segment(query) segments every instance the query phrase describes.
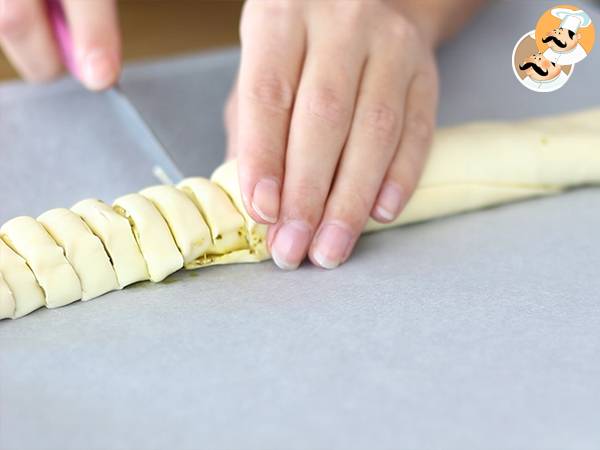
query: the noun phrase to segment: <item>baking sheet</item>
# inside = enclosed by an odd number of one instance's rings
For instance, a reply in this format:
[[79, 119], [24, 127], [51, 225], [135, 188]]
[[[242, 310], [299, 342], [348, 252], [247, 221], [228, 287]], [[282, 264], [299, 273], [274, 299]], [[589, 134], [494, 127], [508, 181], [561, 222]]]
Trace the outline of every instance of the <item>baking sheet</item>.
[[[180, 273], [157, 285], [145, 283], [91, 301], [53, 310], [41, 310], [21, 320], [0, 322], [0, 449], [161, 449], [165, 448], [258, 449], [470, 448], [517, 449], [595, 448], [600, 439], [596, 410], [600, 399], [600, 248], [598, 244], [600, 189], [583, 189], [555, 198], [531, 201], [365, 236], [351, 261], [333, 272], [306, 266], [291, 274], [277, 270], [271, 263], [218, 267]], [[42, 88], [13, 83], [0, 87], [0, 222], [19, 214], [34, 214], [90, 196], [110, 199], [153, 183], [150, 166], [102, 96], [87, 94], [69, 80]], [[531, 21], [552, 2], [498, 2], [441, 53], [442, 81], [441, 125], [483, 118], [514, 118], [600, 105], [600, 91], [590, 88], [600, 72], [600, 58], [596, 53], [580, 66], [568, 86], [555, 94], [536, 95], [520, 87], [511, 72], [510, 51]], [[237, 50], [129, 67], [122, 84], [188, 174], [208, 175], [221, 161], [224, 140], [220, 122], [222, 103], [236, 70]], [[582, 2], [599, 24], [598, 9]]]

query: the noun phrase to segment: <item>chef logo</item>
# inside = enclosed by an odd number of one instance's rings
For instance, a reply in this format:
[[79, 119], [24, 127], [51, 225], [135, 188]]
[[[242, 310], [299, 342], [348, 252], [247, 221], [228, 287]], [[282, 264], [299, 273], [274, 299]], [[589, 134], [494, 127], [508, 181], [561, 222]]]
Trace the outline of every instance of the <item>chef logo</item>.
[[514, 48], [512, 62], [515, 75], [522, 85], [535, 92], [553, 92], [564, 86], [569, 80], [573, 74], [575, 65], [587, 58], [593, 48], [595, 37], [595, 29], [591, 17], [584, 11], [576, 7], [567, 5], [560, 5], [545, 12], [538, 21], [535, 29], [523, 35]]

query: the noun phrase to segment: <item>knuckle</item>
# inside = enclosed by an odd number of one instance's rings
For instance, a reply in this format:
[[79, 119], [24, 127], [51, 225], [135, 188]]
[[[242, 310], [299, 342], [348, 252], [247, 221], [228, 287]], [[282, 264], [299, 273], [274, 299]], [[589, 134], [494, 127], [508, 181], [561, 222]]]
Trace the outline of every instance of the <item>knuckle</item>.
[[308, 110], [311, 115], [327, 122], [333, 126], [341, 126], [345, 124], [350, 120], [351, 110], [346, 101], [343, 100], [342, 96], [333, 89], [329, 88], [316, 89], [309, 97], [308, 104]]
[[396, 137], [399, 126], [399, 115], [396, 110], [384, 104], [376, 104], [367, 108], [363, 116], [363, 124], [369, 136], [385, 144], [393, 144]]
[[255, 81], [251, 86], [248, 93], [251, 99], [258, 104], [273, 110], [284, 112], [290, 112], [293, 102], [293, 91], [291, 85], [282, 77], [275, 75], [264, 76]]
[[388, 36], [392, 39], [397, 42], [402, 42], [405, 46], [406, 42], [411, 42], [415, 40], [417, 36], [418, 32], [414, 25], [405, 19], [401, 17], [394, 17], [394, 19], [389, 22], [387, 29]]
[[19, 36], [28, 30], [32, 25], [33, 17], [26, 4], [19, 0], [7, 0], [0, 6], [0, 36], [7, 37], [9, 38]]

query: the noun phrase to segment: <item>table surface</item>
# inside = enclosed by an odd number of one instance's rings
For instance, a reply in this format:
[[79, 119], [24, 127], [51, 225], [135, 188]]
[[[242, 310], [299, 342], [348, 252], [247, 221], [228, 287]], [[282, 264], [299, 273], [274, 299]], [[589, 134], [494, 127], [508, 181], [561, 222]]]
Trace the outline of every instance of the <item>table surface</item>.
[[[529, 201], [364, 236], [352, 260], [333, 272], [306, 265], [294, 272], [279, 272], [271, 262], [210, 268], [177, 274], [160, 284], [143, 283], [98, 299], [54, 310], [40, 310], [21, 320], [0, 322], [0, 449], [162, 449], [166, 448], [257, 449], [434, 449], [593, 449], [600, 440], [597, 413], [600, 396], [600, 249], [598, 245], [600, 189], [582, 189], [557, 197]], [[35, 214], [92, 195], [106, 200], [153, 183], [148, 164], [104, 96], [86, 93], [67, 80], [43, 88], [11, 83], [0, 88], [0, 222], [18, 214]], [[551, 2], [497, 2], [440, 53], [442, 76], [441, 125], [485, 118], [509, 119], [600, 105], [600, 91], [590, 88], [600, 72], [600, 56], [595, 54], [578, 66], [569, 84], [558, 93], [536, 94], [523, 89], [514, 78], [509, 60], [514, 43]], [[238, 53], [233, 51], [133, 66], [127, 69], [122, 86], [146, 115], [188, 174], [208, 175], [222, 158], [221, 105], [235, 73]], [[599, 24], [600, 14], [590, 5], [585, 5]]]

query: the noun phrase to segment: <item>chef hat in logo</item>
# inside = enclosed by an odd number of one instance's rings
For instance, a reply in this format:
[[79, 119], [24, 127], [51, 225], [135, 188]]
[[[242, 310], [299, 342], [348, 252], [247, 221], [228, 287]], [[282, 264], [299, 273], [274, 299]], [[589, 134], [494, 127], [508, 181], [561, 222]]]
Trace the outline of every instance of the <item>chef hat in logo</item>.
[[555, 8], [551, 10], [551, 14], [556, 17], [561, 19], [560, 27], [564, 29], [569, 30], [575, 33], [581, 28], [587, 28], [591, 23], [591, 18], [585, 11], [581, 10], [574, 11], [569, 9], [563, 8]]

